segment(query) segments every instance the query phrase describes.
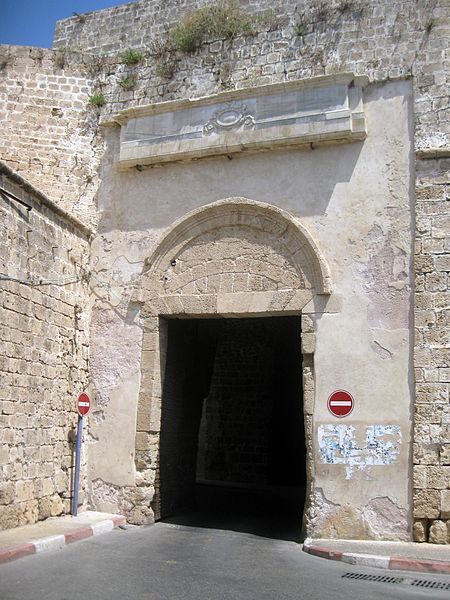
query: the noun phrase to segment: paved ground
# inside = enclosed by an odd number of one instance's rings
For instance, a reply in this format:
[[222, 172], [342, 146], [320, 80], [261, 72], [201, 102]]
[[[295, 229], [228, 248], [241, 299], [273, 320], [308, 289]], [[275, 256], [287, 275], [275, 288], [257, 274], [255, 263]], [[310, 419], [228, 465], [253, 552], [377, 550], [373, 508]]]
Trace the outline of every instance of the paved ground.
[[96, 525], [105, 521], [114, 519], [118, 516], [112, 514], [92, 511], [80, 512], [77, 517], [72, 517], [71, 515], [49, 518], [31, 525], [27, 525], [7, 530], [0, 531], [0, 554], [3, 549], [16, 546], [45, 538], [49, 536], [63, 535], [67, 534]]
[[323, 546], [332, 551], [339, 552], [348, 552], [366, 554], [387, 555], [437, 561], [445, 561], [450, 563], [450, 544], [435, 544], [425, 543], [403, 542], [373, 541], [351, 540], [321, 539], [316, 539], [311, 542], [318, 546]]
[[38, 553], [64, 548], [68, 544], [85, 539], [92, 536], [97, 536], [109, 532], [116, 527], [123, 527], [127, 523], [124, 516], [98, 512], [88, 511], [79, 514], [75, 517], [67, 515], [47, 519], [34, 524], [30, 524], [4, 531], [0, 531], [0, 564]]
[[405, 574], [403, 583], [393, 584], [343, 579], [342, 575], [346, 572], [372, 574], [376, 577], [403, 577], [397, 572], [393, 573], [372, 569], [355, 568], [339, 562], [328, 561], [305, 554], [297, 543], [235, 531], [169, 523], [159, 523], [150, 527], [120, 529], [70, 545], [59, 551], [50, 551], [0, 565], [0, 599], [6, 600], [219, 600], [342, 600], [350, 598], [378, 600], [427, 598], [433, 600], [448, 599], [450, 590], [422, 589], [411, 586], [410, 582], [417, 578], [450, 584], [450, 577], [415, 574]]

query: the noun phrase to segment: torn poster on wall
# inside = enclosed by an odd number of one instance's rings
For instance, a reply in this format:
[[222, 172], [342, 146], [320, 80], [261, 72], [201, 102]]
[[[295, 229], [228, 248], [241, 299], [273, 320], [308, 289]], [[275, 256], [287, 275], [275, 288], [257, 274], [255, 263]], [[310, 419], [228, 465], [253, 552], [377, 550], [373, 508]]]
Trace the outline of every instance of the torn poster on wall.
[[375, 425], [367, 426], [365, 430], [365, 445], [358, 445], [355, 438], [355, 426], [340, 424], [325, 424], [318, 427], [318, 438], [321, 461], [327, 464], [343, 464], [346, 468], [346, 480], [351, 478], [355, 468], [363, 470], [369, 466], [380, 465], [387, 465], [395, 463], [400, 452], [401, 440], [401, 433], [400, 426], [394, 425]]

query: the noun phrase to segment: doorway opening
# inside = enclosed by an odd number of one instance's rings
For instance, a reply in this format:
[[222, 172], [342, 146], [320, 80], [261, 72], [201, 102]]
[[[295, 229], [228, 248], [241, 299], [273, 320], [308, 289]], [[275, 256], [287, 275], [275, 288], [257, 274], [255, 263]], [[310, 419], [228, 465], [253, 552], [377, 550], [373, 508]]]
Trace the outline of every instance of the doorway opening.
[[186, 524], [231, 529], [282, 539], [300, 539], [306, 483], [306, 451], [303, 410], [301, 336], [301, 320], [299, 316], [253, 318], [167, 319], [165, 366], [162, 402], [159, 464], [153, 508], [157, 519]]

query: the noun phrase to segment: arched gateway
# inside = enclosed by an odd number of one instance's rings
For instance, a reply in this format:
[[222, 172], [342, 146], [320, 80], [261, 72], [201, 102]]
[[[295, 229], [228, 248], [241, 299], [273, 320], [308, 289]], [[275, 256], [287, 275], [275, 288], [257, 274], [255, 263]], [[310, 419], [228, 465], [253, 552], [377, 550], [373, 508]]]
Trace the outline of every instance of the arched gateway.
[[[136, 444], [136, 465], [140, 486], [154, 492], [152, 507], [155, 519], [172, 513], [191, 499], [196, 476], [215, 482], [261, 486], [265, 482], [283, 484], [296, 479], [279, 465], [288, 459], [282, 454], [302, 454], [303, 486], [310, 481], [312, 459], [310, 450], [313, 392], [314, 323], [311, 314], [319, 296], [331, 294], [331, 280], [327, 266], [310, 234], [296, 219], [277, 207], [243, 198], [229, 198], [197, 209], [175, 223], [149, 257], [135, 292], [135, 300], [141, 304], [144, 323], [141, 383], [138, 408]], [[302, 435], [292, 432], [292, 441], [286, 445], [286, 424], [293, 421], [300, 415]], [[290, 396], [292, 400], [277, 401], [284, 416], [273, 417], [276, 396]], [[285, 373], [277, 358], [286, 357], [292, 373]], [[244, 429], [238, 422], [247, 415]], [[301, 437], [303, 449], [297, 449]], [[148, 508], [148, 520], [153, 516]]]

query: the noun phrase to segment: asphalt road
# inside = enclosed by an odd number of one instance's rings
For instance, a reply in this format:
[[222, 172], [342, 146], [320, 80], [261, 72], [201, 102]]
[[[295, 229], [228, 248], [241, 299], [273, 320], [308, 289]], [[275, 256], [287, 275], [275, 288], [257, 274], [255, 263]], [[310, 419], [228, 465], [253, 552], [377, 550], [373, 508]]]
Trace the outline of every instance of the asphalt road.
[[[425, 598], [435, 600], [449, 599], [449, 591], [415, 589], [408, 583], [419, 574], [406, 574], [406, 582], [397, 585], [375, 582], [353, 581], [341, 577], [345, 573], [367, 573], [377, 575], [401, 575], [397, 572], [389, 572], [376, 569], [362, 569], [308, 555], [293, 541], [276, 539], [235, 531], [168, 523], [158, 523], [152, 526], [116, 531], [70, 545], [61, 550], [31, 556], [0, 566], [0, 600], [7, 600], [201, 600], [323, 600], [366, 599], [377, 600]], [[419, 576], [419, 578], [450, 582], [450, 576]]]

